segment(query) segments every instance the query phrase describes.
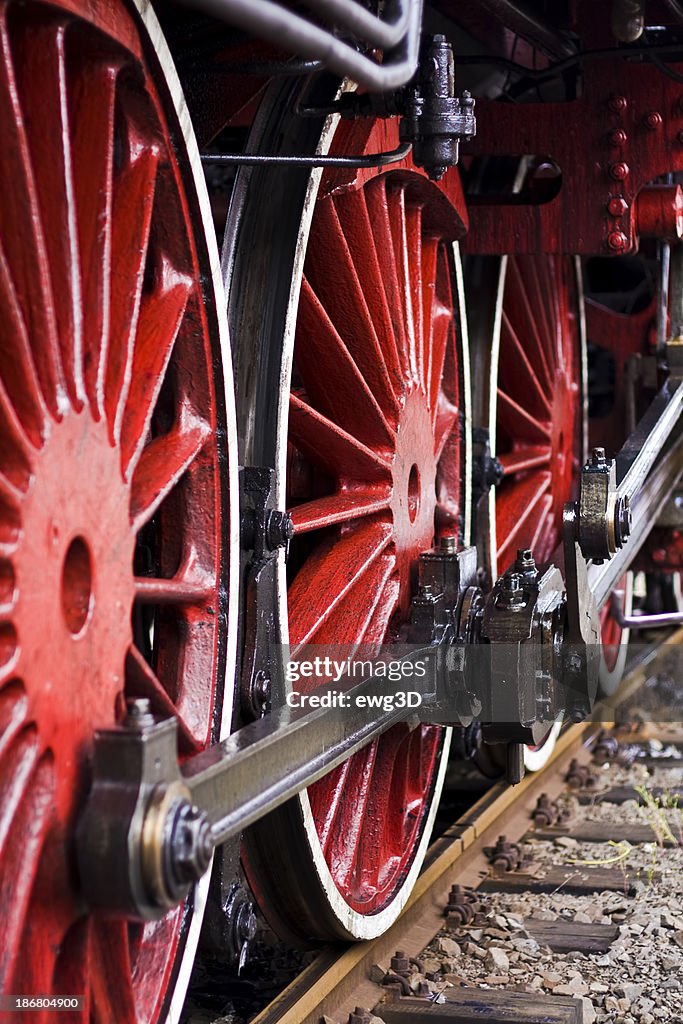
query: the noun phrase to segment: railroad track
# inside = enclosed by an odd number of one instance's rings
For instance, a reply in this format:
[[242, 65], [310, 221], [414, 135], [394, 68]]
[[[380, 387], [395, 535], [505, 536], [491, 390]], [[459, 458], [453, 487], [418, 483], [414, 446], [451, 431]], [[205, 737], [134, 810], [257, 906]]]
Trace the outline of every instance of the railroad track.
[[[542, 795], [551, 806], [568, 791], [568, 773], [581, 802], [592, 804], [598, 791], [610, 790], [609, 771], [599, 780], [594, 776], [593, 753], [605, 724], [616, 722], [647, 682], [665, 670], [673, 648], [683, 644], [683, 629], [665, 644], [643, 651], [616, 696], [603, 702], [592, 722], [565, 727], [545, 770], [527, 777], [516, 787], [498, 782], [433, 844], [407, 908], [389, 931], [375, 940], [345, 948], [327, 948], [254, 1020], [253, 1024], [319, 1024], [320, 1020], [364, 1024], [373, 1018], [366, 1006], [388, 1024], [437, 1020], [456, 1022], [480, 1019], [485, 1011], [489, 1020], [538, 1021], [538, 1007], [543, 1004], [544, 1020], [567, 1024], [593, 1021], [590, 1000], [541, 992], [519, 992], [520, 985], [477, 988], [475, 981], [459, 987], [451, 982], [441, 983], [433, 970], [427, 979], [416, 968], [423, 953], [440, 949], [438, 937], [445, 925], [452, 928], [469, 915], [459, 907], [486, 894], [548, 892], [556, 889], [581, 893], [620, 890], [625, 876], [621, 867], [593, 865], [578, 873], [551, 867], [541, 880], [528, 870], [505, 872], [491, 865], [491, 852], [502, 834], [516, 842], [498, 850], [498, 864], [510, 857], [514, 868], [516, 843], [531, 832], [531, 814]], [[553, 824], [551, 816], [538, 819], [535, 838], [548, 842], [567, 836], [567, 846], [589, 841], [595, 844], [594, 862], [615, 861], [613, 846], [600, 853], [600, 844], [615, 838], [635, 844], [656, 837], [648, 827], [620, 827], [616, 822], [603, 829], [582, 825], [580, 820]], [[571, 949], [573, 933], [578, 953], [582, 948], [581, 928], [559, 928]], [[635, 794], [623, 786], [604, 795], [618, 802]], [[538, 941], [545, 947], [549, 937], [538, 923]], [[461, 946], [468, 940], [466, 928], [455, 930]], [[645, 1020], [649, 1017], [607, 1017], [603, 1020]], [[453, 884], [473, 890], [473, 895], [452, 890]], [[484, 918], [478, 909], [479, 933]], [[497, 944], [505, 954], [505, 939]], [[421, 980], [421, 997], [414, 996]], [[677, 1018], [652, 1016], [652, 1020]]]

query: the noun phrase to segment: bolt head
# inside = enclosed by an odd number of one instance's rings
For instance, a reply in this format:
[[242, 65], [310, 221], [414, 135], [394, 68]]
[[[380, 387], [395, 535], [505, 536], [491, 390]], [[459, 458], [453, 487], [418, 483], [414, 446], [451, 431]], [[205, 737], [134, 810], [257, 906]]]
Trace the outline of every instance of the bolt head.
[[622, 95], [614, 94], [610, 96], [608, 103], [608, 108], [615, 113], [624, 113], [628, 107], [628, 100]]
[[612, 146], [617, 147], [625, 145], [628, 140], [627, 132], [622, 127], [611, 131], [609, 135], [609, 141]]
[[646, 128], [651, 131], [655, 131], [660, 128], [663, 122], [662, 115], [657, 111], [654, 110], [647, 113], [643, 119], [643, 122]]
[[611, 163], [608, 170], [611, 178], [616, 181], [623, 181], [629, 176], [629, 168], [627, 164], [622, 161]]
[[209, 867], [214, 849], [211, 826], [207, 817], [198, 807], [187, 802], [183, 802], [178, 809], [173, 824], [170, 843], [170, 850], [172, 862], [172, 873], [180, 884], [188, 884], [198, 879]]
[[507, 593], [516, 593], [522, 590], [522, 579], [520, 574], [516, 572], [505, 575], [504, 581], [504, 588]]
[[623, 197], [614, 197], [609, 200], [608, 207], [608, 211], [611, 216], [618, 218], [624, 216], [628, 210], [628, 204]]
[[628, 245], [628, 239], [624, 232], [618, 230], [610, 232], [607, 238], [607, 245], [610, 250], [615, 253], [621, 253], [625, 251]]
[[520, 573], [532, 572], [536, 570], [536, 565], [532, 550], [530, 549], [518, 549], [516, 557], [515, 568]]
[[150, 700], [146, 698], [135, 698], [127, 702], [127, 711], [124, 725], [128, 728], [143, 730], [152, 727], [155, 723], [155, 719], [152, 712]]
[[627, 495], [626, 497], [617, 500], [614, 511], [615, 523], [615, 540], [618, 547], [622, 547], [630, 535], [632, 520], [630, 503]]

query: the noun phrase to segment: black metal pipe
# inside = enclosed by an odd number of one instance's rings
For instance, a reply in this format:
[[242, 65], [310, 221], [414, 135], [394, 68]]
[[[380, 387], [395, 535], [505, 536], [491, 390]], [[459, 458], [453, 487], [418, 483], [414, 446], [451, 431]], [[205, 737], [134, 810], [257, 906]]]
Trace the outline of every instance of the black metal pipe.
[[212, 164], [257, 166], [264, 165], [352, 168], [375, 168], [398, 162], [408, 156], [411, 150], [411, 143], [403, 143], [393, 150], [375, 153], [343, 156], [312, 155], [252, 154], [202, 154], [201, 159], [203, 163]]

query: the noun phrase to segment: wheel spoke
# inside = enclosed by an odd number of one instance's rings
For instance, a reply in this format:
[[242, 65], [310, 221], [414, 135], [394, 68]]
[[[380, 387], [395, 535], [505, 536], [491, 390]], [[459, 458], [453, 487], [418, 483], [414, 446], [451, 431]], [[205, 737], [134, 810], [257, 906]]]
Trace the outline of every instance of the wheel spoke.
[[295, 507], [290, 510], [296, 534], [300, 534], [327, 527], [336, 524], [368, 516], [388, 508], [390, 499], [390, 488], [386, 485], [373, 491], [351, 490], [316, 499]]
[[0, 378], [0, 456], [5, 476], [12, 486], [21, 492], [25, 492], [29, 486], [31, 470], [30, 459], [31, 452], [22, 425], [17, 418], [15, 409], [4, 387], [2, 378]]
[[[422, 294], [421, 298], [423, 314], [423, 354], [422, 358], [424, 370], [425, 392], [429, 398], [430, 409], [434, 410], [435, 400], [435, 388], [439, 388], [444, 364], [440, 373], [436, 368], [439, 361], [434, 359], [434, 335], [435, 321], [441, 313], [441, 308], [436, 298], [436, 279], [439, 242], [437, 237], [429, 236], [422, 241]], [[438, 382], [434, 381], [438, 373]]]
[[36, 368], [46, 405], [54, 416], [58, 415], [66, 400], [54, 309], [49, 285], [50, 277], [36, 186], [14, 72], [12, 48], [7, 22], [7, 5], [0, 12], [0, 121], [3, 125], [4, 137], [0, 155], [0, 182], [5, 196], [11, 196], [11, 201], [0, 204], [0, 234], [28, 336], [31, 340]]
[[174, 268], [166, 258], [162, 256], [153, 291], [143, 297], [133, 362], [133, 373], [121, 431], [122, 469], [127, 476], [135, 466], [145, 444], [153, 414], [178, 334], [193, 284], [188, 277]]
[[132, 644], [126, 660], [126, 695], [149, 699], [154, 713], [163, 718], [174, 717], [177, 721], [179, 744], [187, 750], [195, 750], [198, 745], [197, 740], [188, 727], [177, 706], [171, 698], [159, 679], [136, 646]]
[[550, 428], [548, 423], [532, 416], [499, 387], [497, 391], [498, 409], [498, 423], [511, 438], [528, 440], [533, 444], [547, 444], [550, 436]]
[[407, 359], [410, 381], [419, 382], [420, 376], [417, 329], [413, 307], [413, 295], [411, 275], [409, 238], [404, 189], [398, 189], [387, 193], [392, 238], [393, 244], [400, 305], [399, 308], [404, 318], [405, 328], [405, 338], [407, 345]]
[[551, 484], [551, 476], [549, 472], [538, 472], [532, 474], [529, 479], [522, 480], [500, 490], [496, 505], [496, 524], [498, 547], [498, 556], [503, 564], [508, 553], [516, 547], [528, 547], [535, 531], [543, 497], [549, 491]]
[[396, 558], [390, 554], [382, 554], [359, 578], [338, 603], [333, 612], [316, 632], [315, 637], [316, 644], [344, 647], [345, 657], [354, 658], [358, 648], [364, 645], [365, 635], [374, 619], [378, 605], [387, 584], [396, 567]]
[[81, 282], [71, 147], [71, 130], [65, 49], [66, 22], [31, 25], [30, 32], [16, 33], [17, 57], [16, 71], [22, 98], [22, 105], [28, 124], [42, 123], [43, 130], [31, 133], [31, 156], [50, 270], [51, 290], [66, 386], [72, 405], [79, 410], [84, 402]]
[[290, 586], [288, 598], [290, 626], [290, 643], [300, 645], [309, 642], [356, 582], [372, 567], [390, 540], [391, 528], [387, 523], [370, 522], [346, 533], [336, 544], [320, 546], [308, 559]]
[[525, 445], [517, 447], [510, 453], [504, 453], [499, 456], [506, 477], [551, 463], [552, 451], [550, 446], [536, 445]]
[[199, 454], [211, 433], [209, 425], [191, 412], [185, 404], [182, 409], [180, 420], [168, 434], [156, 438], [144, 449], [133, 475], [131, 493], [131, 521], [136, 532], [149, 520]]
[[90, 944], [91, 921], [84, 915], [74, 922], [66, 933], [55, 937], [54, 948], [59, 950], [52, 974], [40, 987], [32, 987], [33, 991], [51, 991], [63, 993], [78, 993], [84, 996], [84, 1004], [78, 1015], [74, 1017], [74, 1024], [78, 1021], [84, 1024], [92, 1020], [91, 1010], [90, 977], [92, 970], [92, 962]]
[[[37, 741], [34, 733], [31, 739], [20, 737], [14, 746], [20, 758], [9, 779], [3, 769], [2, 792], [13, 796], [13, 813], [10, 820], [7, 806], [3, 808], [0, 839], [0, 900], [4, 909], [3, 918], [3, 944], [8, 957], [0, 963], [0, 989], [7, 992], [18, 966], [17, 958], [22, 956], [23, 947], [22, 938], [38, 864], [50, 818], [54, 788], [54, 769], [48, 754], [37, 759]], [[14, 792], [14, 785], [20, 790], [17, 797]]]
[[[553, 289], [548, 279], [548, 268], [553, 257], [549, 255], [542, 262], [538, 260], [526, 260], [520, 267], [520, 274], [524, 279], [527, 292], [532, 308], [538, 311], [541, 322], [539, 329], [542, 338], [547, 339], [546, 356], [551, 359], [552, 340], [556, 333], [556, 329], [553, 325], [558, 323], [557, 296], [551, 297], [548, 292]], [[554, 310], [549, 308], [549, 302], [554, 304]], [[543, 274], [544, 282], [540, 281]]]
[[458, 409], [453, 405], [442, 395], [438, 405], [438, 410], [436, 418], [435, 441], [435, 456], [437, 464], [439, 463], [445, 450], [447, 442], [452, 435], [458, 424]]
[[339, 475], [343, 474], [365, 481], [387, 480], [392, 469], [389, 462], [292, 393], [290, 397], [289, 425], [290, 439], [293, 445], [315, 464]]
[[183, 574], [171, 579], [140, 577], [135, 577], [135, 592], [136, 600], [142, 604], [165, 605], [199, 605], [210, 599], [215, 591], [215, 584], [211, 581], [192, 580]]
[[295, 359], [309, 396], [319, 409], [346, 430], [353, 430], [367, 444], [389, 447], [392, 441], [393, 431], [356, 362], [309, 283], [303, 279], [300, 300]]
[[[28, 703], [26, 695], [18, 683], [7, 685], [0, 693], [0, 762], [6, 757], [26, 717]], [[0, 766], [0, 775], [3, 770]]]
[[[115, 118], [115, 100], [119, 67], [117, 63], [104, 60], [98, 63], [84, 59], [78, 68], [73, 67], [70, 94], [71, 119], [74, 127], [72, 145], [73, 169], [77, 210], [80, 258], [82, 267], [84, 372], [86, 392], [94, 415], [98, 418], [104, 414], [104, 385], [110, 325], [113, 170], [114, 166]], [[98, 182], [98, 188], [91, 187], [93, 180]]]
[[347, 193], [337, 201], [337, 213], [351, 253], [357, 254], [358, 274], [362, 274], [362, 289], [392, 384], [394, 393], [399, 396], [404, 391], [404, 380], [400, 362], [394, 326], [385, 288], [384, 277], [386, 253], [380, 261], [375, 238], [376, 225], [371, 222], [365, 189]]
[[114, 224], [112, 236], [113, 267], [125, 266], [126, 274], [113, 272], [111, 279], [111, 336], [117, 340], [110, 348], [107, 367], [105, 394], [105, 405], [112, 438], [117, 443], [121, 436], [123, 415], [131, 381], [136, 334], [147, 258], [159, 154], [157, 149], [136, 144], [137, 139], [129, 138], [130, 163], [118, 174], [115, 184], [113, 207]]
[[411, 290], [411, 305], [414, 323], [415, 351], [418, 374], [418, 379], [424, 391], [428, 394], [429, 383], [428, 368], [425, 359], [425, 330], [423, 300], [423, 256], [422, 233], [422, 209], [417, 203], [413, 203], [405, 211], [405, 227], [408, 246], [409, 279]]
[[307, 281], [330, 321], [383, 412], [390, 420], [395, 420], [398, 410], [395, 388], [396, 380], [391, 377], [365, 297], [366, 268], [363, 262], [357, 268], [354, 255], [350, 250], [333, 201], [327, 198], [319, 204], [313, 227], [306, 265]]
[[514, 389], [514, 393], [525, 401], [525, 406], [530, 400], [537, 415], [543, 418], [550, 418], [551, 406], [548, 395], [528, 357], [526, 352], [505, 311], [503, 311], [501, 328], [500, 377], [503, 387], [508, 393]]
[[400, 593], [400, 581], [395, 575], [388, 579], [364, 631], [363, 640], [364, 649], [367, 649], [369, 654], [385, 643], [390, 623], [399, 605]]
[[26, 441], [30, 440], [33, 447], [39, 448], [43, 441], [47, 425], [47, 415], [24, 320], [3, 248], [0, 243], [0, 319], [4, 325], [0, 341], [0, 354], [2, 358], [2, 373], [0, 377], [0, 414], [10, 431], [3, 430], [1, 435], [4, 440], [9, 432], [22, 449], [27, 450]]
[[545, 560], [544, 553], [549, 539], [553, 532], [552, 514], [553, 500], [552, 495], [546, 493], [541, 500], [535, 514], [537, 519], [536, 527], [530, 541], [529, 548], [538, 554], [539, 560]]
[[127, 983], [131, 976], [131, 968], [128, 938], [128, 924], [124, 921], [94, 922], [90, 930], [90, 954], [94, 968], [90, 975], [90, 985], [91, 1019], [94, 1024], [106, 1024], [111, 1018], [111, 1006], [117, 1006], [117, 1020], [131, 1024], [138, 1019], [131, 986]]
[[329, 860], [329, 847], [338, 829], [338, 819], [343, 809], [344, 798], [349, 786], [349, 778], [354, 760], [353, 756], [322, 779], [319, 784], [309, 790], [312, 812], [324, 856]]
[[440, 405], [439, 393], [442, 385], [446, 355], [452, 327], [452, 312], [440, 303], [436, 303], [433, 313], [430, 335], [430, 351], [429, 358], [430, 372], [428, 397], [434, 420], [438, 417]]
[[23, 490], [16, 486], [8, 476], [0, 472], [0, 500], [5, 508], [10, 508], [16, 511], [20, 510], [22, 499], [25, 496]]
[[510, 256], [508, 264], [508, 276], [504, 301], [510, 321], [519, 337], [525, 341], [529, 358], [538, 369], [548, 388], [552, 388], [554, 367], [549, 359], [548, 346], [542, 339], [537, 320], [531, 307], [528, 295], [522, 279], [518, 260]]
[[351, 777], [354, 799], [345, 801], [340, 806], [335, 823], [334, 840], [330, 842], [328, 849], [329, 860], [335, 865], [335, 882], [343, 890], [351, 888], [354, 882], [362, 883], [362, 878], [354, 878], [359, 869], [359, 846], [362, 842], [361, 837], [367, 829], [366, 810], [371, 797], [373, 777], [379, 740], [375, 739], [352, 759]]
[[409, 349], [404, 309], [399, 284], [397, 265], [390, 214], [390, 203], [385, 180], [383, 176], [365, 191], [368, 212], [376, 241], [376, 249], [381, 262], [381, 268], [386, 298], [393, 327], [393, 335], [395, 339], [403, 384], [402, 391], [410, 377]]

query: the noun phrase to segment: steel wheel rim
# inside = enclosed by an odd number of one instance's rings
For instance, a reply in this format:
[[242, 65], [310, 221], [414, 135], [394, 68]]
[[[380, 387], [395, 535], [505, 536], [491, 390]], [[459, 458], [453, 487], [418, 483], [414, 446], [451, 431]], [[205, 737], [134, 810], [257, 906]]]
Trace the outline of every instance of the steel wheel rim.
[[[321, 911], [322, 923], [307, 923], [310, 930], [321, 937], [369, 938], [381, 933], [399, 913], [409, 894], [427, 845], [428, 835], [436, 809], [436, 795], [442, 784], [450, 735], [445, 735], [433, 781], [433, 796], [418, 845], [414, 849], [411, 862], [403, 873], [402, 884], [393, 895], [390, 904], [369, 914], [362, 912], [340, 893], [322, 850], [315, 822], [315, 810], [308, 793], [302, 793], [296, 802], [296, 810], [289, 809], [293, 819], [300, 821], [305, 838], [302, 842], [304, 858], [309, 863], [317, 895], [310, 894], [309, 905], [319, 898], [326, 904]], [[307, 286], [302, 285], [303, 265], [320, 177], [313, 174], [303, 202], [303, 216], [301, 221], [283, 333], [284, 337], [282, 358], [283, 378], [289, 378], [294, 357], [294, 340], [300, 289], [305, 292]], [[277, 928], [300, 939], [306, 935], [303, 926], [300, 932], [289, 923], [277, 918], [269, 895], [262, 893], [257, 870], [249, 873], [257, 895], [272, 905], [264, 907]], [[279, 578], [280, 612], [284, 642], [287, 638], [287, 579], [281, 562]], [[286, 477], [286, 446], [281, 439], [277, 444], [275, 453], [280, 470], [279, 479], [282, 483]], [[278, 436], [282, 439], [287, 436], [287, 411], [285, 399], [279, 399]], [[335, 125], [330, 122], [317, 151], [326, 151], [330, 145]], [[387, 139], [363, 139], [362, 144], [383, 146], [389, 143], [394, 126], [389, 126]], [[234, 248], [229, 250], [224, 263], [230, 277], [234, 274]], [[253, 865], [257, 855], [247, 847], [247, 866]], [[226, 238], [230, 238], [236, 227], [235, 220], [226, 233]], [[280, 483], [280, 500], [283, 504], [287, 498]], [[305, 635], [295, 635], [294, 640], [305, 640]], [[309, 910], [301, 907], [303, 917]]]
[[[4, 755], [24, 737], [24, 750], [35, 753], [35, 772], [26, 758], [26, 789], [5, 769], [4, 784], [19, 796], [9, 835], [21, 827], [21, 808], [39, 793], [45, 836], [35, 827], [21, 914], [15, 914], [7, 945], [10, 952], [40, 941], [44, 956], [28, 966], [5, 960], [2, 982], [14, 991], [77, 991], [86, 995], [85, 1016], [110, 1020], [115, 999], [117, 1020], [156, 1019], [163, 1009], [179, 1009], [198, 935], [209, 879], [198, 885], [193, 904], [144, 929], [92, 923], [78, 903], [62, 848], [73, 827], [92, 728], [113, 723], [123, 712], [123, 696], [148, 696], [156, 714], [179, 713], [182, 748], [189, 754], [219, 732], [219, 671], [233, 672], [234, 648], [211, 622], [233, 611], [234, 586], [225, 575], [236, 528], [234, 424], [225, 328], [216, 313], [221, 293], [215, 246], [193, 236], [191, 218], [211, 224], [200, 165], [177, 78], [154, 16], [146, 4], [139, 15], [115, 4], [91, 5], [86, 14], [66, 1], [63, 6], [30, 4], [31, 14], [3, 7], [4, 123], [22, 141], [4, 168], [22, 193], [15, 212], [5, 212], [4, 292], [15, 300], [15, 334], [4, 339], [21, 370], [2, 380], [6, 468], [16, 476], [18, 450], [28, 469], [18, 495], [3, 495], [3, 565], [11, 567], [5, 619], [20, 637], [15, 656], [3, 663]], [[82, 711], [58, 727], [45, 688], [53, 667], [33, 649], [26, 618], [27, 583], [37, 572], [24, 536], [36, 538], [43, 511], [50, 520], [40, 576], [55, 599], [42, 615], [43, 636], [52, 638], [53, 664], [68, 667], [73, 705]], [[27, 242], [44, 269], [40, 284], [27, 285], [20, 270], [24, 252], [8, 233], [7, 216], [21, 220], [23, 206], [36, 214]], [[11, 716], [18, 696], [29, 703], [26, 720]], [[230, 452], [217, 450], [216, 422], [226, 434]], [[185, 383], [187, 369], [200, 378], [190, 393]], [[49, 941], [61, 951], [50, 959], [44, 952]], [[50, 882], [38, 860], [50, 859]], [[31, 75], [41, 82], [41, 97], [31, 87]], [[230, 515], [230, 528], [220, 527], [221, 513]], [[8, 107], [9, 83], [15, 84], [14, 103]], [[43, 306], [30, 300], [42, 286]], [[78, 475], [68, 479], [76, 458]], [[16, 877], [5, 870], [5, 886]]]

